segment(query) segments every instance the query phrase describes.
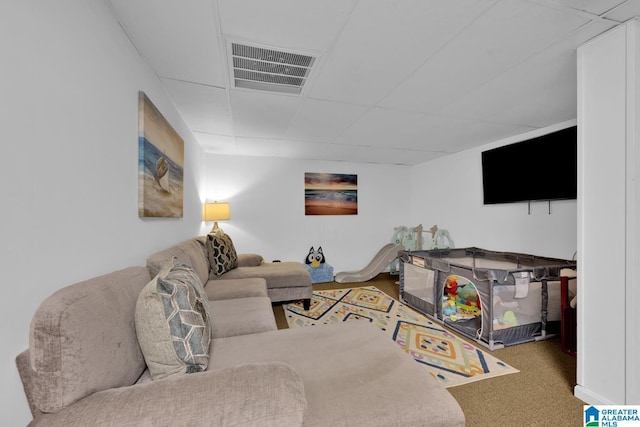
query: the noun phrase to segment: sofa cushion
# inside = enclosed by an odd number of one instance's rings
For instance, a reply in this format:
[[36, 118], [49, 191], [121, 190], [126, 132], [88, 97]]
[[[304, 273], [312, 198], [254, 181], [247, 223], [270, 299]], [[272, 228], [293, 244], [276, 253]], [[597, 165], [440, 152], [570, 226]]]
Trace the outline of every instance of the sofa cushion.
[[76, 427], [97, 426], [104, 427], [141, 426], [188, 426], [192, 427], [223, 426], [287, 427], [303, 425], [307, 406], [303, 384], [298, 373], [290, 366], [276, 362], [264, 362], [199, 373], [194, 375], [173, 377], [160, 381], [153, 381], [143, 384], [98, 392], [57, 413], [37, 416], [28, 426], [59, 427]]
[[304, 423], [306, 427], [342, 426], [349, 425], [376, 426], [465, 426], [464, 414], [454, 397], [399, 346], [380, 330], [367, 321], [350, 321], [341, 323], [279, 330], [261, 333], [214, 339], [212, 343], [210, 370], [222, 369], [232, 366], [276, 360], [292, 366], [302, 379], [308, 405]]
[[208, 281], [205, 287], [205, 291], [209, 300], [224, 300], [242, 298], [268, 296], [266, 280], [262, 278], [247, 278], [243, 279], [226, 279], [212, 280]]
[[210, 279], [240, 279], [256, 277], [260, 277], [266, 279], [268, 289], [277, 288], [306, 287], [311, 288], [311, 277], [305, 266], [298, 262], [278, 262], [274, 263], [265, 263], [259, 266], [253, 267], [238, 267], [228, 272], [222, 277], [217, 276]]
[[190, 266], [196, 271], [200, 280], [204, 285], [209, 277], [209, 261], [207, 257], [207, 252], [204, 238], [197, 237], [189, 239], [171, 247], [155, 253], [149, 256], [146, 263], [148, 269], [151, 277], [155, 277], [163, 266], [174, 257], [177, 257], [180, 263]]
[[211, 339], [211, 316], [207, 297], [199, 278], [191, 267], [179, 263], [175, 257], [165, 265], [154, 279], [147, 284], [139, 295], [136, 307], [135, 322], [138, 340], [151, 375], [154, 380], [176, 375], [203, 371], [207, 367], [209, 359], [209, 347]]
[[136, 338], [134, 323], [136, 301], [141, 290], [151, 280], [148, 271], [145, 267], [131, 267], [62, 288], [43, 301], [32, 318], [29, 340], [30, 371], [26, 376], [25, 389], [31, 389], [26, 395], [31, 396], [33, 406], [44, 412], [55, 412], [90, 394], [103, 390], [134, 384], [145, 368], [145, 362]]
[[219, 276], [237, 267], [238, 265], [238, 259], [236, 251], [231, 239], [226, 233], [222, 233], [218, 234], [209, 234], [207, 237], [207, 248], [210, 267], [210, 272], [209, 277]]
[[211, 309], [217, 319], [212, 326], [212, 338], [217, 338], [258, 333], [268, 331], [276, 331], [277, 327], [270, 299], [266, 296], [262, 297], [249, 297], [216, 301], [210, 301]]

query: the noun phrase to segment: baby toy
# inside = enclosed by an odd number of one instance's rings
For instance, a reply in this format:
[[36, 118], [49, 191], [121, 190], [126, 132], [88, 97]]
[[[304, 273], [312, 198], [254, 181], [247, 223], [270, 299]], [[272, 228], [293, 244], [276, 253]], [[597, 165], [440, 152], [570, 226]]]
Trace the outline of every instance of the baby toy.
[[445, 297], [443, 297], [443, 305], [442, 309], [443, 315], [449, 317], [450, 320], [455, 321], [459, 319], [457, 315], [458, 313], [457, 309], [455, 305], [455, 300], [451, 298]]
[[518, 307], [518, 303], [516, 301], [506, 302], [502, 300], [500, 296], [496, 295], [494, 297], [494, 313], [498, 311], [505, 311], [504, 308], [514, 309]]
[[321, 246], [319, 246], [317, 252], [312, 245], [305, 261], [306, 264], [313, 268], [317, 268], [321, 264], [325, 263], [325, 259], [323, 251]]
[[457, 294], [459, 298], [473, 302], [475, 302], [478, 300], [478, 296], [477, 291], [473, 285], [467, 284], [468, 285], [459, 286], [457, 289]]
[[391, 243], [398, 245], [401, 244], [406, 251], [422, 250], [423, 240], [422, 236], [423, 228], [421, 224], [415, 227], [399, 226], [394, 228], [394, 233], [391, 239]]
[[326, 262], [322, 247], [320, 247], [316, 250], [312, 247], [311, 247], [305, 260], [305, 266], [311, 275], [312, 283], [329, 282], [333, 281], [333, 267]]
[[434, 225], [430, 230], [433, 236], [429, 244], [429, 249], [436, 249], [455, 248], [455, 245], [448, 231], [444, 229], [438, 229], [437, 225]]
[[510, 327], [517, 326], [518, 322], [517, 318], [514, 312], [508, 309], [502, 316], [494, 318], [493, 323], [494, 325], [494, 329], [502, 329]]
[[450, 298], [455, 298], [458, 289], [457, 276], [453, 275], [455, 276], [450, 276], [446, 279], [444, 293]]
[[394, 227], [394, 233], [391, 239], [391, 243], [398, 244], [396, 245], [403, 244], [405, 237], [405, 236], [408, 232], [408, 228], [405, 226], [397, 226], [399, 227]]
[[517, 318], [513, 310], [518, 308], [518, 304], [516, 301], [506, 302], [502, 300], [500, 296], [494, 294], [494, 309], [493, 313], [494, 319], [494, 325], [504, 327], [517, 326], [518, 324]]
[[518, 322], [515, 314], [513, 311], [509, 310], [503, 315], [502, 322], [503, 325], [512, 326], [517, 326]]
[[479, 315], [481, 311], [480, 302], [477, 291], [473, 285], [469, 284], [469, 285], [458, 286], [457, 291], [457, 295], [455, 299], [455, 303], [459, 310], [463, 310], [471, 314], [475, 315]]
[[[421, 223], [415, 227], [399, 226], [394, 228], [394, 233], [391, 238], [390, 242], [396, 245], [401, 245], [407, 251], [423, 250], [423, 239], [422, 234], [424, 231]], [[395, 258], [390, 265], [390, 274], [399, 274], [399, 259]]]

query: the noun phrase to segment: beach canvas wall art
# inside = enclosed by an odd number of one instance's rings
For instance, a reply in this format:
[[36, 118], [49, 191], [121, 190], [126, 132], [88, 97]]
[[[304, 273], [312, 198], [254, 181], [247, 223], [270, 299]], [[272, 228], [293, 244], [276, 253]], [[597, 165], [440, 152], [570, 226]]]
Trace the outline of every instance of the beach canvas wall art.
[[138, 137], [139, 157], [138, 164], [139, 186], [139, 194], [138, 211], [139, 217], [166, 217], [181, 218], [183, 214], [183, 178], [184, 156], [184, 142], [142, 90], [139, 94], [139, 133]]
[[357, 182], [357, 175], [353, 174], [311, 173], [305, 173], [305, 215], [357, 215], [358, 211]]

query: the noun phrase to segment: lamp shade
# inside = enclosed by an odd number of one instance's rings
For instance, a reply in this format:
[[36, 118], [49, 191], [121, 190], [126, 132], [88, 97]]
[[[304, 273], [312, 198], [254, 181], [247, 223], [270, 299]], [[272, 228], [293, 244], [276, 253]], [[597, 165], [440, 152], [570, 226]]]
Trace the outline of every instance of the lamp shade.
[[230, 220], [230, 208], [228, 202], [214, 202], [212, 203], [205, 203], [203, 211], [203, 220], [207, 221]]

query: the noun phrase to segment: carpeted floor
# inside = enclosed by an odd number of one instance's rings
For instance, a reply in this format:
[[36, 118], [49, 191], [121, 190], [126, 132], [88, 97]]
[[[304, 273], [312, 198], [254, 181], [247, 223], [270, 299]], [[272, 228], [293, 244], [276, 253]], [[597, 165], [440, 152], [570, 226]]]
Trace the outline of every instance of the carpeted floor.
[[[465, 414], [467, 427], [482, 426], [565, 426], [570, 427], [583, 425], [583, 402], [573, 396], [573, 388], [575, 384], [576, 358], [561, 352], [559, 338], [553, 338], [548, 340], [517, 345], [494, 351], [485, 350], [520, 370], [518, 374], [501, 376], [447, 389], [457, 399]], [[368, 282], [348, 284], [332, 282], [314, 285], [314, 290], [335, 289], [351, 287], [374, 286], [394, 298], [398, 299], [399, 288], [396, 282], [399, 278], [383, 273]], [[279, 329], [288, 327], [282, 304], [274, 305], [274, 311]]]
[[304, 310], [301, 302], [291, 303], [283, 306], [289, 327], [308, 327], [320, 324], [348, 322], [352, 321], [367, 322], [382, 330], [397, 344], [410, 355], [435, 379], [448, 388], [494, 377], [518, 372], [517, 370], [485, 351], [459, 338], [441, 325], [398, 301], [374, 286], [366, 286], [333, 290], [315, 290], [309, 310]]

